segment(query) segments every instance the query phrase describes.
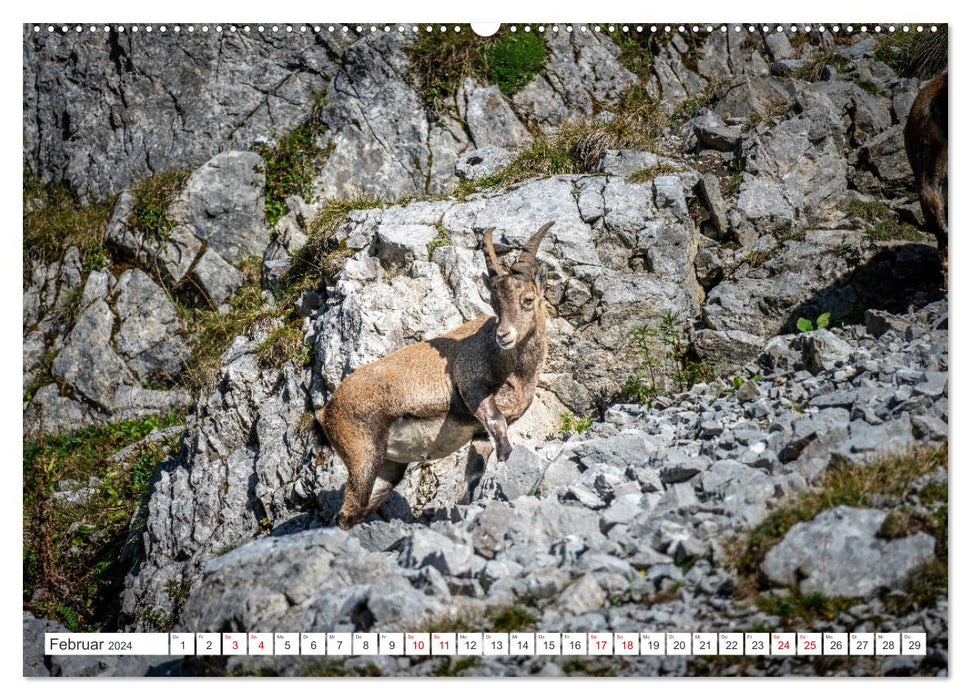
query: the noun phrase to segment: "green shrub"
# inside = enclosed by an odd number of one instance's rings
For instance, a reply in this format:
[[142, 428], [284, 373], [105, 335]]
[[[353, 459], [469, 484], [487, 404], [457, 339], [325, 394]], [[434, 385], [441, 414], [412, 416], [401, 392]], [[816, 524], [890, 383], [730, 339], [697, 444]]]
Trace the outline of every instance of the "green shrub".
[[545, 40], [533, 25], [529, 33], [521, 30], [514, 32], [504, 26], [492, 37], [479, 37], [466, 25], [458, 32], [424, 32], [409, 49], [410, 72], [418, 87], [426, 108], [439, 113], [450, 112], [457, 91], [466, 77], [475, 77], [483, 82], [496, 84], [505, 95], [512, 95], [528, 83], [544, 66], [546, 55]]
[[485, 59], [489, 81], [497, 85], [503, 94], [512, 95], [529, 83], [536, 74], [543, 68], [546, 57], [545, 40], [535, 31], [528, 32], [520, 31], [516, 33], [507, 33], [499, 35], [495, 41], [489, 43], [485, 51]]
[[589, 417], [577, 417], [567, 413], [560, 414], [560, 431], [567, 433], [573, 432], [580, 433], [585, 433], [592, 426], [593, 420]]
[[630, 399], [645, 404], [671, 387], [683, 391], [699, 382], [709, 381], [715, 377], [710, 366], [691, 357], [684, 335], [684, 324], [676, 314], [663, 315], [657, 324], [637, 326], [632, 330], [629, 342], [635, 353], [636, 374], [628, 379], [620, 391]]

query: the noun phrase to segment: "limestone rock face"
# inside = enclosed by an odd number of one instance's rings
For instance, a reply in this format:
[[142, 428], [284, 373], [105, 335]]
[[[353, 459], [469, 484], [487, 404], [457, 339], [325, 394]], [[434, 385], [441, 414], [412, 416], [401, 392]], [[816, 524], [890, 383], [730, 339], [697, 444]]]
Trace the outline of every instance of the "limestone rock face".
[[39, 177], [65, 180], [76, 191], [94, 200], [103, 200], [154, 173], [198, 167], [221, 151], [251, 148], [254, 143], [291, 130], [305, 119], [317, 95], [325, 90], [336, 72], [340, 55], [351, 41], [341, 33], [294, 33], [194, 31], [138, 33], [112, 31], [37, 35], [25, 24], [24, 61], [25, 157]]
[[79, 264], [77, 247], [69, 248], [60, 264], [34, 267], [35, 274], [25, 295], [24, 322], [27, 331], [24, 347], [24, 387], [37, 387], [31, 396], [25, 398], [24, 427], [28, 434], [61, 432], [120, 419], [162, 414], [187, 407], [191, 400], [187, 392], [178, 387], [178, 378], [189, 355], [181, 319], [167, 293], [139, 268], [128, 269], [117, 279], [107, 270], [92, 271], [84, 278]]

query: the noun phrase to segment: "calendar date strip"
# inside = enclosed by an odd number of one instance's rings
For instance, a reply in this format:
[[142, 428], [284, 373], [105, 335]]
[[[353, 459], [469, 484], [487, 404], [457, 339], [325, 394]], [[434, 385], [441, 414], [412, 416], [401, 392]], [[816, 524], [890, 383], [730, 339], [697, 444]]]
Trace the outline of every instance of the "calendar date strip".
[[304, 633], [174, 633], [45, 633], [45, 654], [102, 656], [133, 655], [175, 656], [286, 655], [317, 656], [615, 656], [673, 655], [694, 656], [867, 656], [909, 655], [922, 656], [926, 654], [926, 632], [855, 632], [851, 633], [751, 632], [714, 633], [710, 632], [572, 633], [543, 632], [477, 633], [456, 632]]

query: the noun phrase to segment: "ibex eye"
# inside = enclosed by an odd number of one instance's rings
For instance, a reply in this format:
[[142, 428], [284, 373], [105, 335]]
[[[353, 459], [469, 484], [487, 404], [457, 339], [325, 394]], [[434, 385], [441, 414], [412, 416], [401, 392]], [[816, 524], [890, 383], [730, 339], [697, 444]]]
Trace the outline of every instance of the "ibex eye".
[[533, 297], [525, 297], [522, 302], [523, 306], [528, 308], [529, 307], [533, 305], [534, 299]]

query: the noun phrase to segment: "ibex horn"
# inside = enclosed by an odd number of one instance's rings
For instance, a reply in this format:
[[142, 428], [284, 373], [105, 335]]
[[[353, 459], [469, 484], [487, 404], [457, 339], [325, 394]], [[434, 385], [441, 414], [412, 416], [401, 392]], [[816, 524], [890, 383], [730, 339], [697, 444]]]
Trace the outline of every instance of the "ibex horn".
[[524, 246], [516, 264], [518, 266], [531, 265], [535, 264], [535, 259], [538, 248], [543, 238], [550, 228], [554, 225], [552, 221], [545, 224], [534, 234], [530, 238]]
[[502, 268], [494, 249], [492, 241], [492, 234], [495, 228], [489, 228], [483, 232], [483, 248], [485, 253], [487, 269], [491, 277], [499, 277], [502, 273]]

